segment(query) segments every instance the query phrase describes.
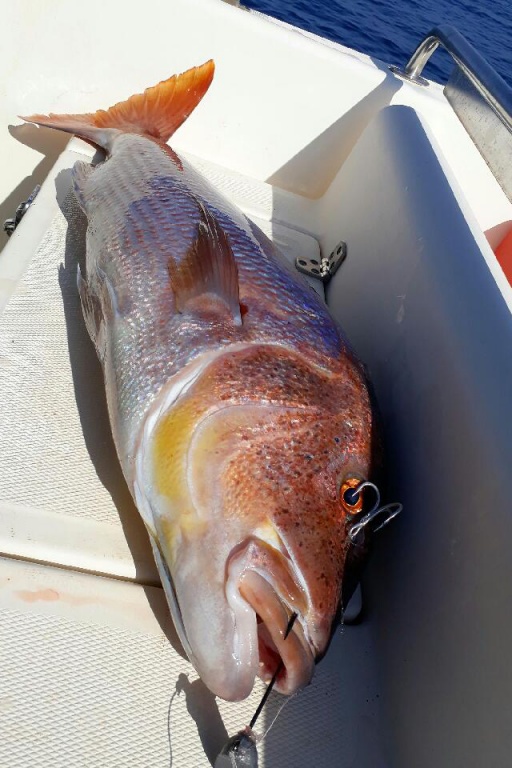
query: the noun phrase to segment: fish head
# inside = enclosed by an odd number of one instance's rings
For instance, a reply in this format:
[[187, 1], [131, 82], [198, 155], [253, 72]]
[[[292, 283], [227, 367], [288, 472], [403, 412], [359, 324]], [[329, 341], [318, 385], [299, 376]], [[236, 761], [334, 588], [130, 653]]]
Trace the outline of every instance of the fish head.
[[[349, 528], [360, 510], [360, 499], [344, 499], [345, 491], [368, 477], [370, 466], [372, 418], [366, 386], [358, 365], [345, 359], [336, 372], [322, 370], [287, 350], [249, 348], [211, 362], [168, 407], [163, 402], [143, 443], [138, 478], [139, 507], [149, 504], [160, 572], [183, 645], [205, 684], [220, 697], [236, 701], [250, 694], [256, 675], [268, 682], [279, 668], [276, 689], [289, 695], [310, 682], [316, 660], [325, 652], [338, 608], [350, 544]], [[298, 616], [288, 636], [286, 630], [292, 613]]]

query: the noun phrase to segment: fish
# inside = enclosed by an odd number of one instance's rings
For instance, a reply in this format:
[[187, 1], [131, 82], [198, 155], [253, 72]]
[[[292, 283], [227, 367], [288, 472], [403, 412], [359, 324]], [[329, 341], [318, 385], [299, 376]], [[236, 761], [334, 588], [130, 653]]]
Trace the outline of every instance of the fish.
[[[85, 268], [76, 277], [85, 322], [102, 366], [111, 428], [121, 469], [146, 527], [172, 616], [183, 648], [207, 687], [220, 698], [236, 701], [248, 697], [257, 676], [267, 683], [279, 667], [275, 689], [288, 695], [310, 683], [316, 663], [326, 652], [355, 557], [349, 528], [363, 509], [359, 485], [371, 475], [375, 420], [365, 369], [322, 300], [258, 227], [167, 144], [169, 140], [205, 96], [214, 76], [214, 63], [210, 60], [95, 114], [29, 115], [26, 121], [75, 134], [104, 152], [97, 164], [78, 161], [72, 169], [73, 191], [87, 218]], [[293, 612], [298, 617], [285, 643], [285, 630]]]

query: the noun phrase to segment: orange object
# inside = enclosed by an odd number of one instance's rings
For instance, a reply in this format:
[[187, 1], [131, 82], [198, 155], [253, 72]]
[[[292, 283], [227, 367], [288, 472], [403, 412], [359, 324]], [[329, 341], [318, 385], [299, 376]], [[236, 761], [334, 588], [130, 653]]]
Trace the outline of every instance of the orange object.
[[505, 236], [497, 248], [495, 254], [510, 284], [512, 285], [512, 227]]

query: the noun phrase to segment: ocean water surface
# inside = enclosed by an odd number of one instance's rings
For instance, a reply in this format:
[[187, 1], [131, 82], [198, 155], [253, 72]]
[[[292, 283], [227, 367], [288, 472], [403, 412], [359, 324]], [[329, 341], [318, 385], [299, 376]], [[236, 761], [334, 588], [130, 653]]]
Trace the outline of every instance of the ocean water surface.
[[[314, 33], [375, 57], [389, 64], [404, 65], [422, 38], [437, 24], [443, 23], [455, 26], [508, 83], [512, 85], [512, 0], [397, 0], [317, 0], [242, 0], [242, 4]], [[445, 51], [437, 49], [424, 70], [424, 76], [442, 83], [446, 82], [454, 62]]]

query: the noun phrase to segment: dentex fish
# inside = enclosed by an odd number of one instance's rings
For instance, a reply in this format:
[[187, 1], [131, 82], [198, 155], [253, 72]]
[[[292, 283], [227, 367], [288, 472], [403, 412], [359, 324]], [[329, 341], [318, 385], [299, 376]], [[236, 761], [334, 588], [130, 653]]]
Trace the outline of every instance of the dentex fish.
[[[370, 475], [373, 417], [364, 371], [319, 297], [258, 228], [166, 143], [202, 99], [212, 80], [215, 65], [210, 61], [95, 114], [35, 115], [22, 119], [75, 134], [104, 150], [104, 161], [94, 165], [78, 161], [72, 171], [74, 191], [87, 220], [85, 268], [78, 272], [78, 285], [85, 321], [102, 364], [112, 431], [122, 471], [146, 526], [163, 585], [182, 645], [205, 684], [218, 696], [236, 701], [249, 695], [257, 675], [267, 682], [281, 663], [276, 688], [290, 694], [310, 681], [316, 661], [327, 649], [351, 555], [350, 523], [362, 509], [359, 494], [344, 493]], [[292, 612], [298, 614], [292, 631], [285, 640], [285, 631]]]

